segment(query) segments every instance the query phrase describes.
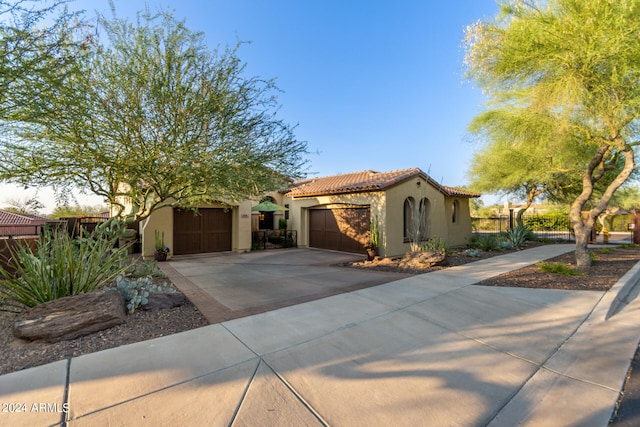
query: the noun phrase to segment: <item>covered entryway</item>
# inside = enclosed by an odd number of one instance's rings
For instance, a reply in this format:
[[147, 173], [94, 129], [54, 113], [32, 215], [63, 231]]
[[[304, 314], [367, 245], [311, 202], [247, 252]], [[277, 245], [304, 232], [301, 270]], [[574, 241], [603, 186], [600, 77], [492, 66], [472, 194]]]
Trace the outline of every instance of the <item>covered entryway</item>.
[[309, 246], [319, 248], [350, 252], [361, 253], [365, 252], [364, 246], [368, 241], [369, 237], [370, 217], [370, 208], [339, 208], [335, 209], [309, 209]]
[[173, 253], [176, 255], [230, 251], [232, 248], [232, 219], [231, 210], [225, 210], [221, 208], [203, 208], [195, 212], [190, 210], [174, 209], [174, 244]]

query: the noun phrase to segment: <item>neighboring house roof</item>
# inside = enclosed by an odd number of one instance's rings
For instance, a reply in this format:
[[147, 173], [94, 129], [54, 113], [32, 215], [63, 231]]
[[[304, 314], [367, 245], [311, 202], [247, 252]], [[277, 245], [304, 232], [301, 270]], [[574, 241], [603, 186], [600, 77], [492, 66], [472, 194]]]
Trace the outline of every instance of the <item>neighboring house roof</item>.
[[49, 222], [55, 221], [53, 219], [41, 216], [36, 215], [24, 214], [19, 214], [2, 210], [0, 210], [0, 225], [40, 225]]
[[418, 168], [407, 169], [384, 172], [378, 172], [370, 170], [318, 178], [313, 178], [296, 181], [286, 195], [290, 197], [306, 197], [376, 191], [382, 191], [415, 177], [421, 177], [447, 196], [470, 197], [480, 197], [480, 194], [454, 187], [442, 186]]

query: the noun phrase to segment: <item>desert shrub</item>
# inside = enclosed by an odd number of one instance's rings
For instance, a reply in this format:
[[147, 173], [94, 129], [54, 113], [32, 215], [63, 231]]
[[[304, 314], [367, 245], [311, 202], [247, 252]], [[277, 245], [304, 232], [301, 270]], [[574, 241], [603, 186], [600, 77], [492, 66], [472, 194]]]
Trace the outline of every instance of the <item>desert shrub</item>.
[[487, 235], [475, 236], [471, 243], [473, 247], [480, 249], [484, 251], [495, 251], [499, 249], [500, 245], [498, 239], [493, 235]]
[[422, 243], [419, 250], [426, 251], [433, 251], [446, 253], [450, 253], [450, 247], [445, 240], [441, 238], [436, 236]]
[[34, 249], [22, 245], [11, 251], [12, 265], [15, 269], [15, 275], [0, 266], [0, 300], [4, 300], [0, 310], [18, 312], [27, 307], [33, 307], [39, 304], [68, 296], [91, 292], [101, 287], [113, 279], [127, 268], [127, 247], [116, 248], [116, 243], [124, 230], [124, 225], [116, 220], [110, 220], [96, 227], [93, 233], [75, 238], [71, 238], [66, 230], [54, 229], [46, 229]]
[[559, 274], [567, 276], [573, 276], [582, 275], [584, 274], [580, 271], [563, 263], [558, 262], [554, 263], [550, 263], [545, 261], [543, 261], [537, 264], [541, 270], [545, 272]]
[[176, 290], [166, 284], [154, 284], [149, 276], [133, 279], [120, 275], [116, 277], [115, 286], [108, 286], [103, 289], [108, 290], [117, 290], [124, 297], [127, 309], [129, 314], [134, 313], [136, 309], [147, 304], [150, 294], [155, 293], [175, 292]]
[[571, 227], [568, 214], [551, 214], [549, 215], [541, 215], [523, 216], [523, 222], [525, 226], [531, 230], [542, 231], [546, 231], [569, 230]]
[[125, 272], [125, 276], [134, 278], [150, 276], [150, 277], [165, 278], [168, 276], [158, 267], [157, 261], [153, 260], [148, 260], [144, 261], [138, 262], [132, 264], [127, 268]]
[[622, 248], [628, 249], [635, 248], [640, 248], [640, 244], [630, 243], [623, 243], [625, 244], [621, 244], [617, 247]]

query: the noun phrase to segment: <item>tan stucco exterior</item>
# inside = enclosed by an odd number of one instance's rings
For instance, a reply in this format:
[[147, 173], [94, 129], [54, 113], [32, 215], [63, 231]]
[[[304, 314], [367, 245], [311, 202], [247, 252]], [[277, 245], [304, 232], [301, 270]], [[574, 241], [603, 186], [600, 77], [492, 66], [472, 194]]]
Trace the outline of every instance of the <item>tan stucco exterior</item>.
[[[169, 207], [165, 207], [155, 211], [145, 220], [140, 223], [141, 247], [143, 258], [148, 259], [152, 258], [155, 250], [155, 231], [164, 232], [165, 245], [170, 248], [174, 248], [174, 237], [173, 208]], [[251, 207], [255, 204], [250, 201], [244, 201], [236, 205], [227, 205], [219, 203], [197, 206], [201, 209], [206, 208], [225, 208], [231, 210], [232, 220], [232, 228], [231, 232], [232, 244], [232, 250], [236, 252], [246, 252], [251, 250], [251, 226], [252, 216]], [[169, 258], [174, 254], [170, 252], [167, 257]]]
[[[444, 190], [422, 172], [382, 190], [372, 191], [357, 191], [325, 195], [291, 197], [279, 192], [269, 192], [264, 197], [270, 197], [275, 203], [289, 207], [288, 212], [274, 212], [274, 220], [273, 229], [278, 228], [279, 219], [287, 217], [287, 230], [296, 230], [298, 247], [309, 247], [309, 209], [329, 209], [349, 207], [369, 207], [371, 220], [377, 218], [379, 226], [379, 255], [391, 257], [400, 256], [410, 251], [410, 244], [405, 234], [405, 199], [412, 198], [416, 210], [421, 200], [426, 200], [428, 238], [437, 237], [444, 240], [449, 246], [462, 246], [468, 243], [472, 233], [469, 203], [469, 197], [453, 197], [451, 191]], [[199, 208], [211, 208], [222, 207], [232, 210], [232, 250], [238, 252], [250, 251], [252, 244], [252, 232], [258, 230], [260, 212], [251, 212], [251, 207], [257, 205], [261, 200], [249, 200], [234, 204], [216, 204], [199, 206]], [[144, 258], [152, 258], [154, 251], [154, 241], [155, 229], [164, 232], [165, 244], [173, 249], [174, 244], [174, 235], [173, 208], [167, 207], [154, 212], [145, 220], [140, 223], [142, 253]], [[454, 203], [457, 207], [454, 221]]]
[[[290, 207], [290, 229], [298, 230], [298, 247], [305, 247], [309, 246], [309, 237], [308, 212], [310, 208], [369, 207], [372, 219], [378, 217], [380, 240], [379, 255], [390, 257], [400, 256], [410, 251], [410, 244], [404, 235], [404, 204], [406, 199], [410, 197], [418, 204], [422, 199], [427, 198], [429, 207], [427, 221], [430, 230], [429, 237], [439, 237], [452, 247], [467, 245], [472, 233], [469, 199], [464, 197], [448, 197], [421, 177], [416, 177], [382, 191], [294, 198], [284, 198]], [[452, 220], [452, 208], [454, 200], [458, 203], [459, 210], [455, 224]]]

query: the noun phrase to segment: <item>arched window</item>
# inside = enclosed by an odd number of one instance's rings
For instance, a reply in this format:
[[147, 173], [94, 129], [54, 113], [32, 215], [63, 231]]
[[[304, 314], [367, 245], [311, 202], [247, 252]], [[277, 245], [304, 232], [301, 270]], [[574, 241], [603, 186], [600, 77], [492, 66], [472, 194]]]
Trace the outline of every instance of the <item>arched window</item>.
[[452, 204], [452, 223], [457, 223], [458, 219], [459, 209], [459, 204], [458, 200], [454, 200]]
[[407, 197], [404, 202], [403, 213], [403, 218], [404, 218], [403, 222], [404, 232], [403, 230], [404, 239], [407, 240], [410, 238], [413, 227], [413, 214], [412, 214], [415, 203], [414, 199], [411, 197]]
[[421, 239], [427, 239], [430, 235], [430, 227], [431, 211], [430, 202], [428, 198], [424, 198], [420, 200], [419, 208], [420, 228], [420, 235]]

